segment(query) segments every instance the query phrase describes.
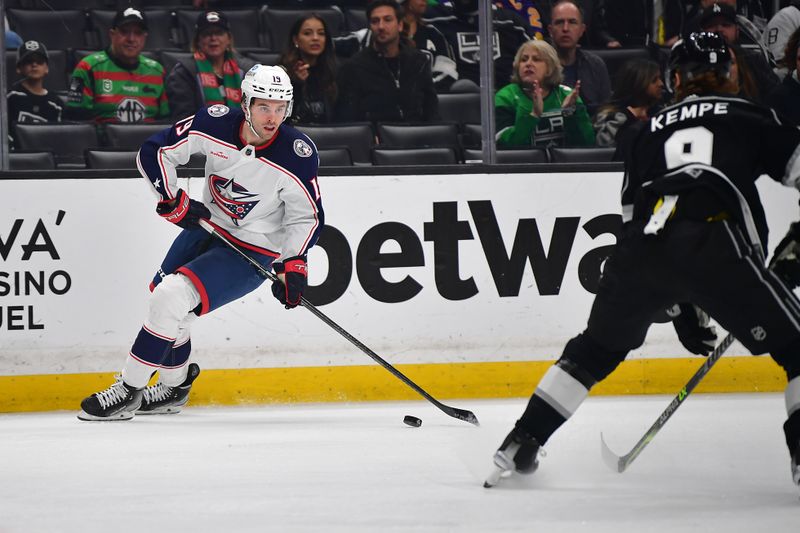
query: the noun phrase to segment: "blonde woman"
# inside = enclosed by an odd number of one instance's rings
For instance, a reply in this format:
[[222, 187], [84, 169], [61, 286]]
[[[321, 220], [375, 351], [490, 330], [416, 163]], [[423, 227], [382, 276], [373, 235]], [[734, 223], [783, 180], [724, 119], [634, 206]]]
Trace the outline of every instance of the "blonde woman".
[[541, 146], [593, 146], [595, 142], [594, 130], [583, 100], [579, 96], [580, 80], [574, 89], [561, 85], [562, 69], [555, 49], [545, 41], [531, 40], [521, 45], [514, 58], [511, 82], [495, 94], [496, 140], [499, 147]]

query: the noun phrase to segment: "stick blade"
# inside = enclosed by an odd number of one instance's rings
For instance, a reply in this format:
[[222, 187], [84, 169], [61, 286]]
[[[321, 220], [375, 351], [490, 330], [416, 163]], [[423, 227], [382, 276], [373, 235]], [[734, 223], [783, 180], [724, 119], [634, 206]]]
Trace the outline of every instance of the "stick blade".
[[476, 426], [480, 426], [479, 422], [475, 414], [468, 410], [461, 409], [457, 408], [451, 408], [451, 411], [447, 413], [456, 418], [467, 422]]
[[602, 457], [607, 466], [614, 471], [620, 473], [624, 472], [626, 466], [624, 459], [613, 452], [608, 446], [605, 441], [602, 432], [601, 435], [601, 451]]

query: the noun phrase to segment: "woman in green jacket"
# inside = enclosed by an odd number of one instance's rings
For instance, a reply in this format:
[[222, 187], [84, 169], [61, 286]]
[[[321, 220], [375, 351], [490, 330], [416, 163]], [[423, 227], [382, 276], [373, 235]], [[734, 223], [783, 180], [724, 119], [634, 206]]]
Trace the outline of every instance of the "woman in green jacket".
[[527, 146], [546, 147], [550, 146], [571, 147], [594, 146], [595, 138], [592, 123], [585, 106], [579, 95], [580, 80], [574, 89], [561, 85], [562, 69], [556, 52], [550, 44], [540, 40], [531, 40], [522, 44], [516, 53], [513, 65], [514, 71], [511, 82], [495, 94], [496, 138], [498, 148]]

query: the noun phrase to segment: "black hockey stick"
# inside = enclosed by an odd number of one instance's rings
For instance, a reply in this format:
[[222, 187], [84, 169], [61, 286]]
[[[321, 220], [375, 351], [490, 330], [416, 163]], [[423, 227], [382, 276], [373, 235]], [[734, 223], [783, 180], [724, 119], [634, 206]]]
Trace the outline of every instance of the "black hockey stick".
[[[306, 299], [301, 296], [301, 305], [307, 309], [375, 361], [447, 415], [479, 426], [478, 418], [470, 411], [445, 405], [436, 399], [365, 345], [341, 327]], [[245, 253], [235, 244], [219, 232], [209, 223], [202, 219], [198, 222], [203, 229], [219, 239], [255, 267], [262, 276], [271, 281], [278, 281], [278, 277]]]
[[729, 333], [707, 358], [704, 363], [696, 372], [654, 423], [636, 444], [630, 452], [623, 456], [616, 455], [607, 445], [601, 432], [602, 458], [611, 469], [620, 473], [624, 472], [656, 435], [678, 408], [734, 341], [734, 337]]

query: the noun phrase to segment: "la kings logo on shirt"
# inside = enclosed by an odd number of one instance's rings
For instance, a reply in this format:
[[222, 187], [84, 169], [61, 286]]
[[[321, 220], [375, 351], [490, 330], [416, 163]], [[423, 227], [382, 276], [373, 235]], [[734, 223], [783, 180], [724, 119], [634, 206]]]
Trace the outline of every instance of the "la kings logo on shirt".
[[[480, 37], [478, 33], [470, 32], [457, 32], [457, 38], [458, 48], [457, 52], [460, 59], [466, 63], [475, 64], [479, 64], [480, 46]], [[496, 61], [501, 55], [500, 49], [499, 36], [497, 32], [493, 32], [492, 37], [493, 57]]]
[[117, 117], [120, 122], [129, 123], [142, 121], [146, 115], [146, 107], [138, 100], [130, 98], [127, 98], [122, 100], [117, 107], [116, 114]]

